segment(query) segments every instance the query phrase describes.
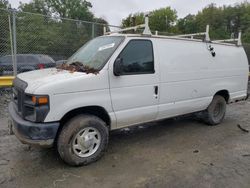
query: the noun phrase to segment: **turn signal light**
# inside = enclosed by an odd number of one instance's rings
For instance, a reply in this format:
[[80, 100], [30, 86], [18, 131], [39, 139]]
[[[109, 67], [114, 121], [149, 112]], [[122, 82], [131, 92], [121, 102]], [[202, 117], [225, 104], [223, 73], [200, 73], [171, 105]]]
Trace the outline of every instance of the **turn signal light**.
[[45, 105], [43, 104], [48, 104], [48, 97], [42, 96], [43, 97], [32, 96], [32, 101], [34, 104]]
[[47, 104], [48, 102], [48, 98], [46, 97], [39, 97], [38, 100], [38, 104]]
[[36, 103], [36, 97], [34, 96], [32, 96], [32, 101], [35, 105]]

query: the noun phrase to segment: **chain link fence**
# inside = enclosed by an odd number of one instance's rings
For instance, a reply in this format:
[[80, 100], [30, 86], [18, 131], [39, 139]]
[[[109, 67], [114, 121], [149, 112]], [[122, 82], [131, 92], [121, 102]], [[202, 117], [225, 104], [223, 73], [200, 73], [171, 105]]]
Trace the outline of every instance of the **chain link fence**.
[[[88, 41], [93, 38], [103, 35], [104, 27], [105, 27], [107, 31], [119, 28], [118, 26], [107, 25], [105, 24], [80, 20], [76, 20], [51, 16], [17, 11], [12, 9], [0, 9], [0, 76], [12, 76], [19, 73], [44, 68], [53, 67], [66, 61], [71, 55]], [[9, 90], [8, 88], [4, 88], [0, 86], [0, 95], [4, 92]]]
[[[0, 25], [1, 31], [0, 54], [0, 61], [4, 64], [8, 61], [13, 66], [4, 66], [5, 70], [1, 70], [1, 75], [14, 75], [17, 73], [27, 71], [26, 69], [19, 68], [19, 65], [23, 67], [23, 62], [28, 62], [37, 61], [41, 63], [46, 63], [50, 62], [49, 59], [56, 61], [68, 59], [74, 52], [91, 39], [98, 36], [103, 35], [104, 27], [109, 29], [118, 27], [99, 23], [55, 17], [46, 16], [32, 13], [20, 12], [13, 10], [8, 10], [0, 9]], [[37, 55], [44, 55], [47, 57], [37, 57]]]
[[[11, 38], [12, 40], [11, 34], [12, 36], [11, 29], [11, 18], [9, 12], [4, 10], [0, 10], [0, 58], [4, 57], [4, 56], [12, 54], [12, 43]], [[13, 71], [13, 67], [11, 64], [10, 67], [3, 67], [0, 63], [0, 76], [4, 74], [5, 71]], [[4, 69], [5, 68], [7, 69]]]
[[[54, 67], [65, 62], [71, 55], [88, 41], [93, 38], [103, 35], [105, 26], [106, 31], [118, 29], [120, 27], [105, 24], [57, 17], [55, 16], [46, 16], [44, 15], [17, 11], [12, 9], [0, 9], [0, 78], [4, 76], [13, 76], [19, 73], [43, 68]], [[2, 88], [0, 83], [0, 119], [7, 116], [7, 105], [9, 102], [12, 91], [10, 87], [2, 86]]]

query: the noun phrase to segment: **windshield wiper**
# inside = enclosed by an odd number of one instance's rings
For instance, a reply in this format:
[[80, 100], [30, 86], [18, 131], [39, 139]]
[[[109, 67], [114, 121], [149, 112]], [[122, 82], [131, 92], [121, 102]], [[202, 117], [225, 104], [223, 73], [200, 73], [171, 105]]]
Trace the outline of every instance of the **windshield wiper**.
[[80, 62], [75, 61], [77, 62], [74, 62], [70, 64], [64, 63], [58, 66], [57, 65], [57, 69], [67, 70], [71, 72], [71, 73], [76, 72], [83, 72], [87, 74], [91, 74], [89, 73], [95, 74], [95, 75], [99, 73], [99, 70], [96, 69], [86, 65], [82, 65], [84, 64]]

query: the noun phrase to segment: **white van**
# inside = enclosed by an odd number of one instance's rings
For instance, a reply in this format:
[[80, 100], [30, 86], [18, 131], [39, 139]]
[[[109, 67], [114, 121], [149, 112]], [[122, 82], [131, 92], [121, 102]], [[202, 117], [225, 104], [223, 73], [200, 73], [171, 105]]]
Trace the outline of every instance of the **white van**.
[[58, 68], [40, 70], [19, 74], [14, 81], [13, 100], [9, 105], [9, 111], [11, 118], [10, 127], [19, 140], [26, 144], [44, 146], [56, 146], [61, 158], [67, 163], [75, 166], [88, 164], [99, 159], [107, 148], [110, 131], [134, 125], [196, 112], [202, 113], [206, 123], [210, 125], [217, 125], [223, 121], [226, 110], [226, 104], [246, 99], [247, 95], [248, 71], [248, 59], [238, 39], [238, 45], [229, 44], [218, 41], [213, 42], [209, 41], [208, 30], [205, 34], [205, 40], [192, 39], [195, 34], [182, 36], [166, 37], [151, 34], [147, 24], [138, 27], [146, 27], [144, 34], [118, 34], [110, 33], [92, 40], [81, 48], [70, 58], [66, 64]]

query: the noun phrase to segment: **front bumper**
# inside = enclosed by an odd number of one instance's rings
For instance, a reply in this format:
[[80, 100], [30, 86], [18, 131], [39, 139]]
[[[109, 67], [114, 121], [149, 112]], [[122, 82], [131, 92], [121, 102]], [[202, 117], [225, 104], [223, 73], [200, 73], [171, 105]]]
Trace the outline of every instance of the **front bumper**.
[[18, 139], [24, 144], [40, 146], [45, 147], [49, 147], [53, 146], [57, 133], [59, 126], [59, 122], [47, 123], [35, 123], [28, 121], [25, 120], [21, 117], [19, 115], [15, 110], [14, 105], [16, 105], [12, 102], [11, 101], [8, 108], [10, 116], [10, 121], [11, 123], [9, 127], [11, 128], [10, 132], [14, 131], [13, 132]]

